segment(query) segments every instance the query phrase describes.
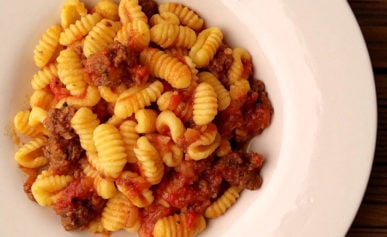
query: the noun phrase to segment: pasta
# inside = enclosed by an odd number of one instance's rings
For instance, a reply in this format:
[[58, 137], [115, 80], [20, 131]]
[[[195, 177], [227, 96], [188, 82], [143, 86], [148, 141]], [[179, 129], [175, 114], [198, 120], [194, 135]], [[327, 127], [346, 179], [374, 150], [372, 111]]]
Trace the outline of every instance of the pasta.
[[57, 25], [53, 25], [55, 26], [50, 27], [41, 37], [37, 46], [35, 47], [34, 52], [34, 61], [37, 67], [43, 67], [47, 64], [48, 64], [55, 54], [58, 48], [59, 44], [59, 37], [62, 31], [61, 27]]
[[167, 81], [172, 87], [180, 89], [188, 87], [191, 82], [192, 75], [189, 67], [185, 64], [181, 62], [176, 58], [165, 53], [155, 48], [146, 48], [141, 52], [140, 57], [140, 62], [145, 65], [149, 67], [150, 72], [153, 76], [161, 78]]
[[194, 122], [198, 125], [204, 125], [210, 123], [214, 119], [218, 109], [218, 104], [217, 95], [213, 87], [209, 84], [205, 82], [201, 82], [197, 87], [194, 94], [193, 109], [193, 118]]
[[189, 55], [198, 68], [202, 68], [208, 65], [213, 58], [223, 39], [223, 34], [219, 28], [215, 27], [211, 27], [204, 30], [200, 32], [195, 43], [190, 50]]
[[167, 237], [188, 236], [194, 236], [204, 230], [206, 226], [205, 220], [203, 216], [187, 213], [184, 213], [166, 217], [158, 220], [155, 225], [153, 232], [153, 237]]
[[204, 19], [187, 4], [168, 2], [158, 3], [153, 0], [96, 0], [94, 5], [77, 0], [64, 0], [60, 13], [60, 24], [48, 28], [35, 48], [33, 54], [34, 62], [38, 67], [30, 82], [32, 89], [27, 107], [15, 113], [13, 123], [16, 135], [23, 137], [16, 142], [22, 141], [14, 155], [15, 162], [28, 176], [23, 186], [28, 197], [42, 206], [47, 206], [59, 216], [66, 231], [83, 230], [109, 237], [117, 231], [136, 232], [139, 237], [197, 236], [205, 229], [208, 221], [224, 214], [237, 200], [242, 190], [256, 190], [262, 185], [261, 171], [265, 157], [257, 152], [244, 150], [247, 141], [263, 132], [270, 124], [273, 111], [264, 83], [254, 77], [252, 56], [246, 48], [230, 46], [219, 27], [207, 25]]

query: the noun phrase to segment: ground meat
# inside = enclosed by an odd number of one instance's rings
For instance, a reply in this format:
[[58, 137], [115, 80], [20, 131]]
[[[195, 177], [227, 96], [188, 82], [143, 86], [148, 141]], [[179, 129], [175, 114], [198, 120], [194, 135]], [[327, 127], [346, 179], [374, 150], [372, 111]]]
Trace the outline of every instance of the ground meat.
[[246, 96], [239, 100], [232, 100], [230, 105], [223, 111], [219, 112], [216, 118], [215, 122], [222, 137], [228, 140], [233, 140], [239, 143], [243, 143], [247, 141], [252, 137], [262, 132], [267, 127], [270, 125], [273, 112], [273, 109], [264, 86], [262, 82], [258, 80], [252, 80], [252, 91], [249, 91]]
[[[85, 69], [89, 76], [89, 80], [88, 83], [95, 86], [105, 86], [114, 87], [119, 85], [123, 83], [130, 85], [134, 83], [134, 79], [137, 75], [132, 72], [133, 68], [136, 68], [138, 64], [138, 54], [132, 50], [116, 41], [110, 46], [110, 47], [97, 53], [90, 56], [84, 61]], [[141, 80], [145, 80], [143, 77]]]
[[215, 165], [215, 169], [221, 174], [224, 179], [232, 185], [237, 186], [244, 189], [248, 189], [252, 190], [257, 189], [262, 185], [262, 179], [260, 175], [260, 171], [264, 160], [262, 155], [252, 152], [232, 152], [227, 155], [220, 158]]
[[211, 61], [208, 67], [208, 70], [216, 76], [222, 83], [227, 89], [229, 84], [228, 82], [227, 73], [233, 61], [232, 53], [232, 49], [227, 45], [226, 44], [222, 44], [214, 57]]
[[45, 127], [48, 131], [50, 136], [55, 137], [61, 137], [65, 139], [71, 139], [77, 136], [74, 130], [72, 129], [71, 124], [71, 120], [77, 110], [73, 107], [68, 106], [60, 109], [53, 108], [49, 110], [46, 118], [44, 121], [44, 125]]
[[69, 140], [58, 138], [53, 137], [49, 137], [48, 141], [46, 145], [43, 150], [44, 156], [49, 159], [49, 170], [59, 175], [66, 174], [73, 174], [77, 170], [78, 162], [84, 155], [84, 151], [81, 146], [78, 138], [69, 139]]
[[152, 15], [156, 14], [158, 11], [158, 4], [153, 0], [139, 0], [139, 4], [142, 8], [142, 11], [145, 13], [148, 18], [149, 19], [150, 19]]
[[69, 184], [60, 194], [59, 198], [54, 205], [54, 208], [58, 215], [60, 215], [63, 227], [67, 230], [82, 229], [86, 227], [91, 221], [100, 215], [106, 202], [102, 198], [97, 195], [93, 187], [93, 181], [87, 177], [83, 179], [76, 179]]
[[149, 206], [144, 208], [141, 213], [141, 225], [138, 231], [138, 233], [139, 237], [153, 237], [153, 234], [152, 234], [154, 226], [157, 220], [164, 217], [171, 215], [173, 213], [174, 209], [170, 207], [166, 207], [157, 203], [158, 202], [154, 202]]

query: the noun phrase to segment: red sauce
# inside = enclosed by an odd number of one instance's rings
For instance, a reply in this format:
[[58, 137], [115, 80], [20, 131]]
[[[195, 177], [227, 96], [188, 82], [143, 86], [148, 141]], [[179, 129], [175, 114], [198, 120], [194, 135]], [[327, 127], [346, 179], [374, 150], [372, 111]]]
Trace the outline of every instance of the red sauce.
[[54, 77], [50, 82], [48, 87], [50, 91], [54, 94], [55, 98], [55, 101], [60, 101], [60, 100], [69, 96], [70, 96], [70, 92], [65, 88], [64, 89], [63, 85], [59, 79], [59, 78]]
[[69, 207], [74, 207], [73, 202], [74, 199], [86, 199], [88, 198], [95, 192], [93, 186], [92, 180], [88, 178], [85, 178], [81, 179], [76, 179], [71, 182], [60, 194], [60, 196], [55, 204], [55, 208], [58, 212]]

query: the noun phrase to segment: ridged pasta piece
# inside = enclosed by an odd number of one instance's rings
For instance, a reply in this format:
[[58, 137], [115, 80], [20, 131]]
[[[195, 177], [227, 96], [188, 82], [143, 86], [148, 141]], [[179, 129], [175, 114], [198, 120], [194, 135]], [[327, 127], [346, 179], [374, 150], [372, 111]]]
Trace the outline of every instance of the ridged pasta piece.
[[56, 63], [50, 63], [39, 70], [33, 77], [31, 81], [31, 85], [34, 90], [38, 90], [43, 89], [48, 86], [51, 80], [57, 77], [58, 77], [57, 71], [57, 67]]
[[176, 106], [174, 102], [173, 102], [176, 98], [180, 100], [181, 95], [176, 91], [165, 91], [167, 92], [163, 93], [157, 101], [157, 104], [160, 111], [171, 110], [178, 117], [184, 122], [191, 120], [192, 116], [193, 108], [190, 102], [181, 100]]
[[216, 76], [209, 72], [201, 72], [198, 74], [199, 82], [205, 82], [211, 85], [214, 89], [217, 95], [218, 106], [218, 110], [221, 111], [226, 109], [229, 105], [231, 101], [230, 93], [225, 88], [221, 82], [220, 82]]
[[204, 20], [197, 14], [192, 10], [186, 6], [182, 4], [178, 3], [164, 3], [159, 5], [159, 11], [160, 13], [167, 12], [171, 12], [175, 14], [179, 19], [181, 24], [189, 27], [196, 31], [197, 31], [201, 30], [204, 24]]
[[125, 118], [121, 118], [113, 114], [106, 122], [108, 124], [115, 125], [113, 126], [119, 127], [125, 120]]
[[119, 4], [118, 11], [119, 16], [122, 23], [124, 25], [131, 22], [135, 20], [135, 19], [143, 21], [144, 21], [146, 24], [148, 20], [146, 15], [145, 14], [142, 10], [141, 6], [139, 5], [138, 0], [121, 0]]
[[214, 89], [211, 85], [206, 82], [201, 82], [197, 87], [194, 92], [193, 109], [193, 121], [198, 125], [204, 125], [210, 123], [215, 117], [217, 113], [218, 107], [217, 95]]
[[164, 169], [163, 162], [157, 150], [150, 142], [147, 137], [143, 136], [138, 139], [134, 148], [134, 152], [137, 158], [140, 169], [143, 175], [147, 181], [151, 184], [158, 184], [162, 178], [164, 173]]
[[251, 56], [248, 51], [242, 48], [234, 48], [232, 52], [233, 60], [231, 65], [227, 73], [227, 76], [229, 80], [229, 85], [231, 85], [240, 80], [247, 80], [251, 74], [252, 73], [251, 69], [252, 65]]
[[47, 171], [43, 171], [37, 178], [31, 187], [31, 191], [33, 196], [37, 203], [41, 206], [49, 206], [55, 202], [57, 197], [57, 194], [69, 184], [73, 179], [73, 177], [68, 175], [50, 175]]
[[166, 166], [171, 167], [175, 167], [181, 164], [181, 163], [183, 159], [183, 151], [178, 145], [174, 144], [171, 147], [169, 152], [167, 153], [162, 154], [163, 161]]
[[223, 40], [223, 34], [220, 29], [221, 28], [215, 27], [210, 27], [200, 32], [195, 43], [190, 50], [189, 55], [198, 68], [206, 67], [213, 58]]
[[137, 207], [133, 205], [127, 197], [121, 193], [117, 193], [115, 196], [109, 199], [102, 213], [101, 221], [104, 228], [109, 231], [116, 231], [125, 228], [129, 228], [138, 225], [139, 219], [139, 211]]
[[157, 112], [151, 109], [140, 109], [135, 112], [135, 119], [137, 120], [137, 124], [135, 128], [138, 133], [142, 133], [143, 134], [148, 133], [152, 133], [156, 131], [156, 126]]
[[118, 41], [122, 44], [138, 52], [139, 52], [148, 46], [150, 41], [150, 33], [148, 24], [142, 20], [136, 19], [134, 19], [134, 20], [130, 22], [123, 25], [121, 29], [117, 32], [116, 39]]
[[199, 134], [195, 136], [194, 142], [189, 142], [186, 153], [186, 159], [199, 160], [204, 159], [211, 155], [218, 147], [220, 144], [221, 137], [217, 131], [216, 125], [212, 124], [203, 126], [199, 126], [194, 129], [190, 128], [186, 130], [185, 138], [187, 138], [188, 134], [194, 134], [199, 132]]
[[98, 86], [98, 90], [100, 94], [101, 98], [110, 103], [115, 103], [118, 98], [119, 94], [126, 90], [128, 88], [124, 85], [126, 84], [122, 84], [115, 88], [114, 88], [106, 86]]
[[199, 214], [191, 213], [181, 213], [158, 219], [156, 223], [153, 230], [153, 237], [193, 237], [195, 236], [204, 230], [206, 226], [206, 222], [203, 216]]
[[172, 87], [180, 89], [182, 88], [186, 88], [190, 85], [192, 77], [190, 68], [185, 64], [181, 62], [176, 58], [167, 54], [160, 50], [150, 47], [143, 50], [140, 55], [140, 61], [142, 65], [146, 65], [149, 69], [152, 76], [158, 77], [163, 79], [167, 81]]
[[33, 58], [36, 66], [40, 67], [40, 68], [45, 66], [46, 64], [50, 62], [57, 51], [59, 44], [59, 37], [62, 31], [61, 27], [57, 25], [50, 26], [47, 30], [41, 37], [38, 44], [35, 47], [33, 54], [34, 54]]
[[136, 156], [133, 150], [133, 149], [136, 144], [137, 140], [139, 137], [139, 135], [136, 130], [137, 123], [135, 121], [131, 120], [127, 120], [123, 122], [122, 122], [119, 128], [121, 135], [125, 144], [125, 146], [127, 154], [127, 161], [130, 163], [135, 163], [137, 160]]
[[173, 48], [168, 48], [163, 51], [166, 53], [174, 57], [179, 57], [177, 58], [188, 56], [189, 50], [184, 48], [179, 48], [171, 47]]
[[121, 173], [127, 161], [127, 157], [126, 152], [125, 145], [121, 135], [118, 129], [114, 125], [108, 124], [100, 124], [94, 129], [93, 136], [94, 143], [97, 151], [98, 157], [98, 166], [96, 166], [97, 170], [101, 173], [107, 177], [117, 178]]
[[62, 45], [67, 46], [75, 42], [76, 41], [81, 39], [89, 33], [90, 31], [102, 18], [98, 13], [94, 13], [92, 14], [88, 14], [82, 17], [63, 31], [60, 35], [59, 42]]
[[56, 106], [57, 108], [61, 108], [65, 104], [72, 106], [76, 108], [86, 107], [90, 107], [94, 106], [100, 101], [101, 97], [99, 93], [98, 88], [94, 86], [87, 86], [85, 93], [79, 96], [69, 96], [59, 101]]
[[108, 199], [113, 197], [117, 193], [117, 189], [113, 181], [105, 179], [106, 178], [101, 177], [99, 173], [92, 165], [87, 162], [86, 161], [83, 165], [82, 163], [82, 167], [84, 174], [88, 177], [93, 178], [93, 184], [96, 191], [98, 195], [105, 199]]
[[35, 137], [41, 134], [45, 134], [45, 130], [44, 127], [39, 125], [34, 127], [33, 127], [29, 125], [29, 121], [30, 111], [28, 110], [22, 110], [24, 111], [20, 111], [15, 115], [14, 120], [14, 125], [16, 132], [28, 137]]
[[44, 157], [42, 149], [46, 143], [47, 139], [45, 136], [42, 135], [35, 138], [22, 146], [15, 154], [15, 159], [18, 164], [23, 167], [30, 168], [38, 168], [43, 166], [47, 164], [49, 160], [45, 157]]
[[28, 123], [31, 127], [35, 127], [41, 125], [43, 125], [43, 122], [47, 116], [47, 110], [44, 109], [39, 107], [32, 107], [31, 109], [29, 118]]
[[163, 84], [159, 81], [155, 81], [152, 83], [137, 87], [133, 87], [121, 93], [116, 102], [114, 109], [114, 114], [119, 117], [126, 118], [130, 116], [135, 112], [140, 109], [142, 109], [154, 102], [159, 98], [164, 89]]
[[121, 175], [115, 182], [119, 191], [123, 193], [131, 202], [134, 205], [141, 208], [148, 206], [153, 202], [154, 198], [152, 191], [149, 189], [150, 185], [143, 177], [134, 172], [128, 171], [124, 171]]
[[75, 50], [71, 48], [66, 49], [61, 51], [57, 59], [58, 65], [57, 64], [59, 79], [66, 87], [69, 90], [71, 95], [80, 95], [84, 93], [86, 89], [87, 85], [85, 78], [87, 76], [83, 66], [82, 60]]
[[163, 23], [178, 25], [180, 24], [180, 20], [179, 19], [174, 13], [170, 12], [162, 12], [158, 14], [155, 14], [150, 18], [150, 22], [149, 22], [151, 26], [152, 26]]
[[76, 22], [78, 20], [83, 16], [87, 15], [87, 10], [85, 6], [81, 1], [77, 0], [66, 0], [64, 4], [62, 6], [60, 16], [61, 20], [61, 24], [64, 29], [68, 27], [72, 24]]
[[245, 97], [250, 90], [251, 89], [249, 81], [245, 79], [241, 80], [239, 80], [234, 82], [230, 87], [230, 96], [232, 100], [237, 100], [241, 98]]
[[232, 186], [225, 191], [222, 196], [221, 196], [206, 209], [204, 214], [206, 218], [214, 218], [218, 217], [222, 215], [236, 202], [239, 197], [239, 193], [241, 192], [241, 189], [237, 187], [233, 186]]
[[175, 143], [179, 140], [178, 139], [183, 137], [186, 129], [183, 123], [180, 118], [179, 118], [172, 112], [168, 110], [166, 110], [161, 112], [158, 116], [156, 121], [156, 125], [157, 131], [161, 134], [167, 134], [169, 133], [172, 139]]
[[103, 19], [97, 23], [91, 30], [85, 38], [83, 44], [83, 54], [87, 57], [100, 51], [108, 47], [113, 42], [117, 32], [121, 27], [121, 23], [107, 19]]
[[229, 140], [222, 138], [220, 142], [219, 146], [216, 151], [216, 155], [219, 157], [222, 157], [228, 154], [232, 151], [232, 148], [230, 143]]
[[89, 223], [87, 227], [87, 231], [94, 234], [101, 234], [101, 236], [109, 236], [109, 232], [104, 228], [101, 219], [101, 217], [97, 218], [96, 218]]
[[101, 0], [94, 6], [93, 11], [99, 14], [104, 18], [109, 19], [115, 21], [119, 20], [118, 11], [118, 4], [113, 0]]
[[159, 45], [163, 48], [173, 47], [186, 48], [191, 48], [194, 44], [196, 40], [196, 33], [192, 29], [188, 27], [162, 23], [163, 24], [158, 24], [152, 27], [150, 30], [151, 41]]
[[86, 107], [81, 107], [83, 108], [78, 109], [72, 118], [70, 122], [71, 126], [78, 135], [79, 137], [81, 147], [88, 152], [96, 152], [96, 148], [94, 144], [93, 135], [94, 130], [100, 123], [100, 122], [96, 114], [95, 115], [91, 109]]
[[54, 99], [54, 95], [49, 92], [46, 90], [34, 90], [33, 94], [31, 95], [29, 103], [31, 108], [34, 107], [39, 107], [43, 109], [47, 110], [51, 107], [53, 99]]

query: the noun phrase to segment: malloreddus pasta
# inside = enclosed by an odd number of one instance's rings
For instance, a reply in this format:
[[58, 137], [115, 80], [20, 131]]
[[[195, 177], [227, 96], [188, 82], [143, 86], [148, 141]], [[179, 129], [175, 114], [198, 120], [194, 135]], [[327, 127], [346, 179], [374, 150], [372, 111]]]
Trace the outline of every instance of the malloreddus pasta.
[[33, 53], [34, 62], [39, 69], [31, 78], [32, 93], [29, 108], [19, 111], [14, 118], [14, 127], [19, 134], [28, 138], [15, 154], [15, 160], [28, 177], [24, 185], [24, 189], [29, 198], [40, 205], [52, 208], [60, 217], [63, 226], [67, 231], [79, 229], [106, 235], [120, 230], [137, 233], [142, 237], [195, 236], [204, 230], [208, 221], [224, 214], [237, 200], [243, 189], [257, 190], [262, 184], [260, 173], [264, 157], [258, 153], [243, 150], [250, 138], [259, 134], [270, 125], [273, 110], [263, 82], [254, 78], [252, 58], [248, 50], [228, 45], [220, 27], [206, 25], [202, 16], [188, 6], [173, 2], [158, 4], [152, 0], [100, 0], [93, 6], [87, 6], [79, 0], [67, 0], [61, 5], [60, 24], [51, 26], [42, 36]]

